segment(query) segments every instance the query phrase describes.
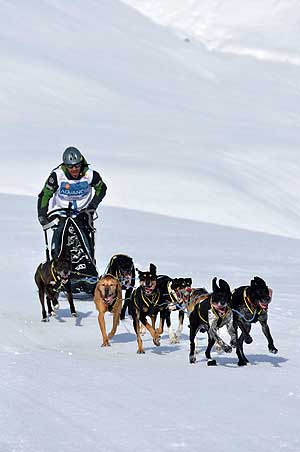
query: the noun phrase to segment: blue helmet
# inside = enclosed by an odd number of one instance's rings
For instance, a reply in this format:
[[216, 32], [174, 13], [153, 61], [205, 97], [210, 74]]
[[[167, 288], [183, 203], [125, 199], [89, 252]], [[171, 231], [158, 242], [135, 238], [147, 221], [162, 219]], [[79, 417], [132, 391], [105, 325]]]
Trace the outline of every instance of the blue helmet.
[[82, 162], [83, 161], [83, 157], [81, 153], [77, 148], [73, 147], [70, 147], [66, 148], [63, 154], [62, 158], [65, 165], [75, 165]]

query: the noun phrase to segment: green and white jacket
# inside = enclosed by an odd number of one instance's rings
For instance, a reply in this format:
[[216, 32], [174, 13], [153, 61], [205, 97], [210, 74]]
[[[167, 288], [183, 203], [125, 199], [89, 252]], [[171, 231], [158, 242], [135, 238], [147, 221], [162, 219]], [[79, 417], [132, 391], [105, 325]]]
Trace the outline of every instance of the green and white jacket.
[[95, 210], [104, 197], [106, 193], [107, 188], [99, 173], [90, 168], [84, 159], [82, 169], [77, 179], [73, 179], [67, 170], [64, 163], [52, 171], [38, 197], [38, 217], [46, 216], [49, 209], [50, 200], [52, 199], [50, 210], [61, 208], [68, 208], [71, 204], [71, 209], [77, 210], [81, 210], [86, 208]]

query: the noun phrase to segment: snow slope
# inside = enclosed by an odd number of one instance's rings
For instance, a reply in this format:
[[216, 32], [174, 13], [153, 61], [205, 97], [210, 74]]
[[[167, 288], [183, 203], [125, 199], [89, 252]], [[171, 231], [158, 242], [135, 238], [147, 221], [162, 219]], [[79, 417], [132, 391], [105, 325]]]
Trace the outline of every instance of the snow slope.
[[[136, 263], [146, 269], [150, 261], [157, 263], [158, 271], [172, 275], [192, 275], [195, 286], [205, 285], [208, 289], [213, 276], [226, 278], [232, 286], [247, 283], [254, 274], [262, 275], [274, 289], [274, 297], [270, 307], [270, 326], [279, 354], [268, 354], [266, 341], [257, 325], [253, 327], [254, 343], [245, 348], [251, 363], [247, 368], [238, 368], [235, 353], [216, 355], [219, 367], [207, 368], [204, 356], [206, 337], [200, 334], [198, 361], [194, 366], [188, 363], [188, 329], [186, 323], [182, 342], [177, 345], [169, 345], [167, 334], [163, 335], [160, 348], [154, 347], [148, 335], [144, 337], [146, 355], [136, 355], [137, 344], [129, 317], [122, 322], [110, 348], [100, 348], [100, 335], [93, 301], [75, 301], [80, 318], [71, 318], [66, 301], [62, 300], [58, 316], [46, 324], [40, 322], [41, 313], [33, 280], [35, 267], [42, 258], [42, 233], [34, 218], [35, 202], [32, 198], [1, 195], [0, 202], [6, 216], [0, 227], [1, 247], [4, 258], [0, 262], [1, 287], [9, 288], [1, 303], [1, 343], [0, 398], [2, 409], [0, 415], [1, 436], [0, 451], [53, 452], [57, 450], [82, 452], [86, 450], [113, 451], [138, 450], [167, 452], [203, 448], [216, 452], [221, 450], [239, 452], [242, 446], [245, 452], [256, 450], [267, 452], [272, 449], [295, 452], [299, 450], [299, 435], [296, 427], [300, 393], [299, 380], [299, 302], [299, 241], [270, 235], [109, 207], [101, 207], [101, 219], [98, 224], [97, 251], [99, 267], [103, 270], [110, 256], [116, 252], [127, 252], [134, 256]], [[107, 314], [107, 324], [112, 318]]]
[[[63, 149], [69, 145], [77, 145], [100, 172], [110, 188], [105, 203], [112, 205], [279, 234], [299, 238], [299, 151], [299, 67], [209, 51], [198, 42], [187, 43], [168, 29], [155, 24], [118, 0], [100, 2], [75, 0], [71, 5], [65, 0], [18, 2], [1, 0], [0, 50], [4, 69], [0, 74], [1, 92], [0, 135], [5, 161], [14, 170], [4, 172], [0, 184], [0, 192], [35, 195], [41, 188], [51, 168], [59, 164]], [[24, 159], [30, 163], [30, 170], [24, 171]]]
[[[297, 427], [300, 392], [299, 376], [300, 310], [298, 301], [300, 261], [299, 222], [299, 66], [213, 50], [193, 39], [188, 43], [172, 29], [157, 24], [118, 0], [72, 0], [30, 0], [23, 2], [0, 0], [0, 120], [2, 176], [0, 182], [0, 282], [2, 289], [0, 343], [0, 452], [17, 452], [154, 451], [168, 452], [206, 449], [211, 452], [300, 451], [300, 439]], [[194, 286], [210, 287], [213, 276], [225, 278], [232, 287], [248, 283], [255, 274], [263, 277], [275, 292], [270, 307], [270, 326], [279, 354], [271, 355], [258, 325], [253, 326], [254, 343], [244, 348], [252, 364], [238, 369], [236, 355], [214, 354], [219, 364], [216, 368], [207, 367], [204, 357], [206, 337], [199, 335], [200, 352], [195, 366], [188, 363], [188, 327], [186, 321], [181, 344], [171, 345], [165, 332], [160, 347], [154, 347], [148, 335], [144, 337], [146, 355], [136, 355], [137, 344], [129, 316], [121, 324], [110, 348], [102, 349], [94, 304], [91, 300], [75, 300], [79, 318], [71, 318], [65, 298], [61, 297], [59, 315], [46, 324], [40, 322], [41, 313], [33, 277], [37, 265], [44, 259], [43, 234], [36, 218], [36, 197], [49, 171], [59, 163], [62, 150], [70, 144], [79, 147], [108, 184], [109, 191], [99, 210], [96, 254], [100, 272], [104, 270], [111, 255], [120, 251], [132, 255], [137, 266], [146, 269], [152, 261], [163, 274], [192, 277]], [[292, 21], [284, 21], [288, 52], [298, 51]], [[200, 2], [181, 1], [182, 7], [192, 7], [197, 14]], [[235, 21], [229, 8], [221, 28]], [[251, 26], [257, 5], [247, 11]], [[282, 2], [266, 3], [275, 13]], [[290, 0], [294, 13], [296, 24], [298, 6]], [[249, 33], [243, 37], [252, 46]], [[263, 20], [260, 30], [268, 30]]]
[[214, 0], [122, 0], [163, 25], [173, 26], [187, 36], [194, 36], [210, 48], [241, 55], [250, 55], [257, 58], [300, 65], [300, 56], [298, 43], [300, 32], [299, 26], [300, 14], [300, 9], [298, 0], [246, 0], [242, 2], [238, 0], [230, 0], [224, 1]]

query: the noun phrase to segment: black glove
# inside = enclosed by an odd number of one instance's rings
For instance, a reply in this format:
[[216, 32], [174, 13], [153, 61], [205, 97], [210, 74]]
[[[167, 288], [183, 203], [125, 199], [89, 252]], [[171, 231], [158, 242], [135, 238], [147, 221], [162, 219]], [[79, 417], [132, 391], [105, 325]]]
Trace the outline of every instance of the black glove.
[[38, 217], [39, 223], [42, 225], [40, 226], [44, 226], [49, 223], [49, 221], [47, 217], [48, 216], [44, 216], [42, 215]]
[[80, 222], [87, 223], [88, 221], [88, 213], [83, 211], [84, 212], [79, 212], [77, 216], [76, 215], [76, 219]]

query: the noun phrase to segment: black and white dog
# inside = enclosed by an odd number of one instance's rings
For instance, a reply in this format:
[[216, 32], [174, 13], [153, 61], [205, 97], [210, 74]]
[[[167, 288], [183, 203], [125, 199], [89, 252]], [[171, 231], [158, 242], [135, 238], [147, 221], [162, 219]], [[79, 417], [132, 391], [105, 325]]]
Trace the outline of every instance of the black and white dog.
[[120, 318], [122, 321], [125, 317], [126, 311], [128, 307], [132, 292], [135, 285], [135, 269], [133, 259], [129, 256], [125, 254], [114, 254], [111, 258], [107, 267], [105, 271], [106, 274], [110, 274], [117, 277], [122, 287], [122, 291], [125, 291], [124, 301]]
[[233, 291], [231, 305], [233, 312], [234, 325], [237, 336], [238, 334], [238, 328], [242, 331], [237, 341], [238, 366], [245, 366], [249, 362], [244, 353], [243, 348], [243, 343], [250, 344], [252, 341], [250, 334], [252, 323], [256, 323], [258, 320], [261, 325], [262, 330], [268, 342], [268, 348], [270, 352], [276, 354], [278, 351], [274, 344], [267, 321], [268, 319], [268, 307], [272, 297], [272, 291], [261, 277], [256, 276], [251, 280], [250, 285], [239, 287]]
[[[157, 285], [161, 293], [163, 302], [165, 307], [160, 313], [160, 324], [159, 331], [162, 335], [164, 326], [164, 322], [166, 322], [168, 328], [170, 343], [179, 343], [180, 338], [183, 327], [184, 312], [188, 303], [189, 303], [192, 283], [192, 279], [183, 277], [173, 278], [173, 279], [166, 275], [159, 275], [157, 278]], [[178, 327], [176, 333], [174, 331], [171, 325], [171, 311], [179, 309]]]
[[[234, 328], [232, 311], [230, 307], [231, 295], [230, 285], [225, 281], [220, 278], [218, 287], [217, 282], [217, 278], [215, 277], [212, 281], [212, 287], [213, 291], [209, 294], [205, 294], [200, 297], [189, 317], [190, 325], [190, 352], [189, 357], [190, 363], [196, 363], [195, 338], [198, 331], [205, 333], [206, 331], [208, 334], [208, 345], [205, 354], [208, 361], [206, 365], [213, 366], [217, 365], [216, 360], [211, 358], [211, 350], [214, 344], [217, 343], [221, 349], [227, 353], [232, 352], [232, 347], [236, 347], [236, 332]], [[218, 330], [224, 326], [226, 326], [231, 339], [230, 345], [226, 344], [220, 336]]]

